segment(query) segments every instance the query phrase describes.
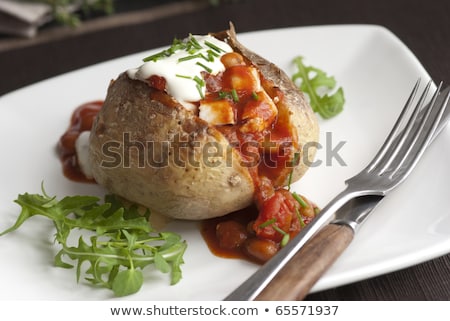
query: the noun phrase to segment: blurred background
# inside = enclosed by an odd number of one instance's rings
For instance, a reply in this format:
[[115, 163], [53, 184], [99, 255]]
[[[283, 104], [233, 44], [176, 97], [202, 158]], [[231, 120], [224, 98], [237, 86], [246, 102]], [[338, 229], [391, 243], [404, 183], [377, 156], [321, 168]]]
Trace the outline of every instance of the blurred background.
[[[184, 37], [190, 32], [203, 32], [226, 29], [229, 21], [241, 11], [241, 5], [257, 9], [258, 1], [246, 0], [26, 0], [0, 0], [0, 70], [9, 77], [0, 82], [0, 95], [15, 89], [52, 76], [98, 62], [167, 44], [174, 37]], [[29, 72], [31, 66], [34, 72]]]
[[[8, 77], [0, 81], [0, 95], [34, 82], [101, 61], [165, 45], [175, 37], [183, 38], [189, 33], [204, 33], [226, 29], [229, 21], [233, 21], [238, 32], [284, 27], [331, 24], [377, 24], [386, 27], [399, 37], [421, 61], [440, 61], [438, 70], [450, 70], [450, 62], [445, 51], [434, 49], [436, 42], [447, 46], [450, 42], [450, 29], [447, 24], [450, 14], [450, 1], [438, 0], [431, 3], [421, 0], [372, 1], [348, 0], [337, 1], [333, 0], [310, 1], [296, 0], [26, 0], [0, 0], [0, 70]], [[434, 78], [443, 79], [442, 74], [433, 74], [433, 66], [425, 66]], [[440, 31], [430, 34], [430, 30]]]

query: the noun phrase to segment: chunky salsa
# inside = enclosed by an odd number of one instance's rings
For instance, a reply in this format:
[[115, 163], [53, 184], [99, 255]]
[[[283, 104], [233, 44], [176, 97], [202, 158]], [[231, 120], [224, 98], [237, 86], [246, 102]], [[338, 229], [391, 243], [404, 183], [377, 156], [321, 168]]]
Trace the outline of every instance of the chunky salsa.
[[[243, 210], [225, 217], [209, 220], [204, 223], [202, 229], [203, 234], [214, 253], [224, 256], [242, 255], [256, 261], [265, 261], [275, 254], [281, 246], [300, 231], [314, 217], [317, 210], [316, 206], [298, 194], [292, 193], [284, 187], [295, 165], [295, 154], [298, 149], [295, 133], [289, 125], [288, 118], [276, 105], [277, 100], [281, 98], [282, 92], [264, 85], [265, 80], [251, 64], [247, 63], [238, 52], [224, 54], [221, 59], [227, 70], [214, 76], [206, 75], [207, 94], [200, 104], [200, 111], [203, 106], [219, 106], [221, 111], [231, 110], [230, 114], [234, 117], [225, 124], [217, 124], [216, 128], [226, 136], [230, 143], [237, 147], [244, 161], [246, 161], [255, 186], [254, 207]], [[272, 92], [268, 93], [265, 88], [271, 88]]]

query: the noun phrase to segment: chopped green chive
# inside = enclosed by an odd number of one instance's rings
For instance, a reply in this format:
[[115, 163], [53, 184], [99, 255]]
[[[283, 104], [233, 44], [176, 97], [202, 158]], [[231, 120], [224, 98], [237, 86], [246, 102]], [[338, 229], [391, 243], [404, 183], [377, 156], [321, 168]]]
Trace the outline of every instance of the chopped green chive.
[[256, 92], [252, 92], [252, 98], [257, 101], [259, 98], [258, 94]]
[[286, 232], [277, 226], [278, 225], [273, 224], [272, 226], [274, 230], [276, 230], [278, 232], [283, 235], [287, 234]]
[[211, 54], [210, 53], [209, 51], [207, 57], [203, 56], [204, 59], [209, 62], [213, 62], [214, 61], [216, 56]]
[[276, 221], [276, 219], [274, 218], [271, 219], [266, 221], [259, 225], [259, 228], [263, 229], [264, 228], [274, 224]]
[[224, 50], [212, 43], [208, 41], [205, 41], [205, 45], [212, 49], [213, 50], [219, 53], [221, 52], [225, 52], [225, 50]]
[[174, 51], [179, 49], [183, 49], [185, 47], [185, 43], [183, 42], [184, 41], [175, 37], [172, 42], [171, 50], [172, 49]]
[[202, 99], [204, 99], [204, 96], [202, 88], [206, 85], [205, 84], [204, 80], [197, 76], [193, 77], [188, 76], [184, 75], [176, 74], [176, 77], [192, 80], [196, 82], [196, 86], [197, 90], [198, 91], [201, 98]]
[[202, 99], [204, 99], [204, 95], [202, 90], [202, 86], [198, 84], [197, 83], [196, 87], [198, 91], [201, 98]]
[[213, 72], [212, 71], [212, 69], [205, 65], [200, 62], [197, 62], [196, 65], [198, 65], [205, 69], [205, 71], [207, 71], [209, 73]]
[[191, 78], [193, 77], [184, 75], [176, 74], [176, 77], [180, 78], [191, 79], [193, 79]]
[[[167, 49], [155, 54], [149, 56], [143, 59], [144, 62], [152, 61], [156, 61], [165, 57], [169, 57], [177, 51], [180, 50], [186, 50], [188, 53], [193, 54], [199, 50], [203, 48], [194, 37], [190, 35], [187, 41], [185, 41], [175, 38], [174, 39], [171, 46]], [[200, 56], [205, 59], [207, 57]], [[185, 60], [192, 59], [192, 57], [187, 59]]]
[[213, 58], [211, 59], [214, 59], [214, 56], [216, 58], [220, 56], [218, 53], [214, 52], [211, 50], [207, 50], [208, 56], [208, 57], [210, 60], [212, 56]]
[[202, 79], [197, 76], [196, 76], [192, 79], [197, 83], [196, 87], [200, 95], [201, 99], [204, 99], [204, 95], [202, 89], [205, 85], [205, 83]]
[[202, 56], [201, 54], [197, 54], [195, 55], [191, 55], [184, 57], [178, 59], [178, 62], [181, 62], [190, 60], [198, 58], [201, 58]]
[[236, 89], [233, 88], [231, 91], [231, 94], [234, 102], [238, 102], [239, 101], [239, 97], [237, 93]]
[[204, 86], [205, 84], [204, 80], [197, 76], [196, 76], [192, 79], [200, 86]]
[[223, 91], [219, 91], [218, 94], [219, 99], [223, 99], [227, 98], [228, 95], [227, 92]]
[[192, 34], [189, 37], [189, 41], [195, 49], [199, 49], [198, 50], [203, 48], [198, 42]]
[[296, 207], [295, 209], [296, 215], [300, 223], [301, 228], [304, 228], [306, 225], [298, 209]]
[[144, 62], [155, 61], [156, 61], [164, 57], [167, 57], [168, 55], [166, 51], [161, 51], [161, 52], [151, 55], [143, 59]]
[[290, 235], [287, 233], [285, 233], [280, 243], [281, 247], [287, 246], [285, 245], [289, 242], [290, 238]]
[[234, 102], [239, 102], [239, 97], [237, 91], [234, 89], [233, 88], [230, 92], [224, 91], [219, 91], [218, 94], [218, 98], [221, 99], [231, 98]]
[[[198, 51], [204, 48], [191, 33], [187, 40], [182, 40], [175, 38], [174, 39], [171, 46], [167, 49], [154, 54], [144, 58], [143, 61], [146, 62], [153, 61], [155, 62], [159, 60], [164, 58], [169, 57], [179, 50], [185, 50], [189, 55], [178, 59], [178, 62], [181, 62], [199, 58], [199, 59], [203, 59], [208, 62], [213, 62], [216, 58], [220, 57], [220, 53], [225, 51], [219, 47], [210, 42], [205, 41], [205, 45], [209, 48], [204, 55]], [[211, 73], [213, 70], [204, 64], [198, 62], [195, 64], [199, 65], [207, 71], [207, 72]]]
[[289, 242], [290, 236], [289, 234], [274, 224], [272, 226], [274, 230], [278, 232], [283, 235], [283, 237], [280, 243], [281, 246], [283, 247]]
[[293, 191], [292, 195], [297, 201], [300, 205], [302, 207], [304, 208], [309, 206], [308, 205], [303, 199], [301, 196], [294, 192]]
[[290, 237], [289, 233], [286, 232], [280, 228], [275, 224], [276, 220], [276, 218], [273, 218], [264, 222], [258, 226], [261, 230], [262, 229], [266, 227], [271, 226], [274, 230], [283, 235], [283, 237], [280, 243], [281, 246], [283, 247], [289, 242], [290, 238]]
[[[200, 53], [196, 54], [194, 54], [180, 58], [179, 57], [178, 62], [181, 62], [190, 60], [198, 58], [201, 58], [205, 60], [205, 61], [212, 62], [214, 61], [215, 57], [217, 57], [217, 55], [213, 53], [212, 55], [209, 51], [207, 57], [204, 55]], [[211, 70], [210, 68], [207, 69]], [[198, 62], [197, 64], [199, 64]], [[211, 72], [210, 70], [209, 72]]]

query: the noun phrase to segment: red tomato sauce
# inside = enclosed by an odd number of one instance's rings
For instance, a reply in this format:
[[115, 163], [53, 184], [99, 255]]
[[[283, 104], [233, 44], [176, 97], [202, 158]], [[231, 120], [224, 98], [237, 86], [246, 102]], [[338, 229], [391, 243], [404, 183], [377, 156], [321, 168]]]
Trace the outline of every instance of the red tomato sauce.
[[62, 163], [63, 173], [68, 179], [79, 182], [84, 182], [95, 183], [95, 181], [86, 177], [81, 170], [77, 159], [75, 145], [77, 139], [83, 131], [90, 131], [92, 127], [95, 118], [103, 105], [103, 101], [93, 101], [84, 104], [75, 109], [72, 115], [69, 126], [65, 133], [60, 138], [57, 146], [59, 156]]
[[[284, 212], [286, 205], [282, 203], [283, 198], [275, 197], [265, 203], [265, 210], [261, 211], [254, 205], [250, 207], [234, 212], [225, 216], [202, 221], [201, 224], [201, 233], [211, 252], [215, 255], [224, 258], [244, 259], [258, 264], [262, 264], [271, 258], [281, 247], [281, 238], [274, 241], [273, 229], [263, 229], [268, 235], [262, 233], [256, 234], [255, 227], [263, 221], [268, 222], [272, 217], [271, 213], [277, 213], [281, 217], [292, 217]], [[294, 237], [301, 228], [312, 220], [317, 210], [316, 206], [303, 197], [302, 197], [309, 206], [304, 208], [299, 207], [299, 216], [295, 217], [294, 221], [288, 222], [289, 238]], [[292, 200], [290, 206], [298, 206]], [[265, 217], [268, 213], [270, 217]]]
[[248, 168], [255, 187], [254, 206], [223, 217], [205, 221], [202, 225], [202, 234], [212, 252], [221, 257], [238, 257], [261, 263], [271, 258], [281, 247], [298, 233], [314, 217], [317, 210], [316, 206], [301, 196], [292, 194], [283, 187], [293, 168], [297, 146], [297, 138], [285, 113], [277, 107], [275, 101], [283, 99], [283, 94], [276, 88], [268, 88], [268, 93], [263, 87], [266, 82], [260, 74], [261, 87], [255, 79], [255, 69], [235, 52], [229, 58], [227, 53], [221, 58], [228, 69], [216, 76], [209, 75], [206, 79], [206, 86], [209, 91], [203, 101], [207, 102], [225, 98], [233, 108], [235, 116], [235, 124], [216, 126], [238, 149]]

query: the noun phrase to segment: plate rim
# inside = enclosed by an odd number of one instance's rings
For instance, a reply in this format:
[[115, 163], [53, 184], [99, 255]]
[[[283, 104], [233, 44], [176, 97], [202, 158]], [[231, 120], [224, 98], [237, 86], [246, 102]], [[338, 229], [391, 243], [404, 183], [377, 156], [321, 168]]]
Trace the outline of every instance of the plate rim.
[[[373, 24], [331, 24], [327, 25], [307, 26], [298, 26], [268, 29], [263, 29], [252, 31], [238, 33], [238, 40], [240, 36], [249, 35], [256, 33], [263, 33], [269, 31], [276, 31], [281, 32], [284, 30], [307, 30], [331, 28], [334, 29], [339, 28], [364, 29], [378, 32], [393, 41], [402, 48], [403, 53], [408, 54], [409, 58], [414, 60], [423, 73], [429, 77], [429, 75], [425, 68], [411, 50], [390, 30], [384, 26]], [[45, 85], [48, 81], [54, 81], [61, 77], [70, 77], [79, 72], [98, 67], [100, 65], [114, 63], [115, 61], [130, 57], [139, 55], [150, 50], [158, 50], [160, 47], [123, 56], [93, 64], [39, 81], [39, 82], [25, 86], [4, 94], [0, 96], [0, 108], [3, 101], [8, 100], [10, 96], [20, 95], [21, 93], [37, 86]], [[322, 284], [319, 282], [311, 291], [315, 292], [331, 288], [331, 287], [340, 286], [390, 272], [395, 271], [419, 262], [410, 258], [409, 263], [400, 264], [400, 263], [390, 269], [385, 269], [383, 273], [379, 273], [375, 272], [369, 276], [361, 271], [360, 277], [355, 279], [354, 277], [344, 283], [335, 280], [335, 283], [332, 279], [328, 284]], [[423, 262], [434, 258], [446, 253], [429, 255], [426, 259], [420, 261]], [[450, 239], [449, 241], [449, 249], [450, 247]]]

